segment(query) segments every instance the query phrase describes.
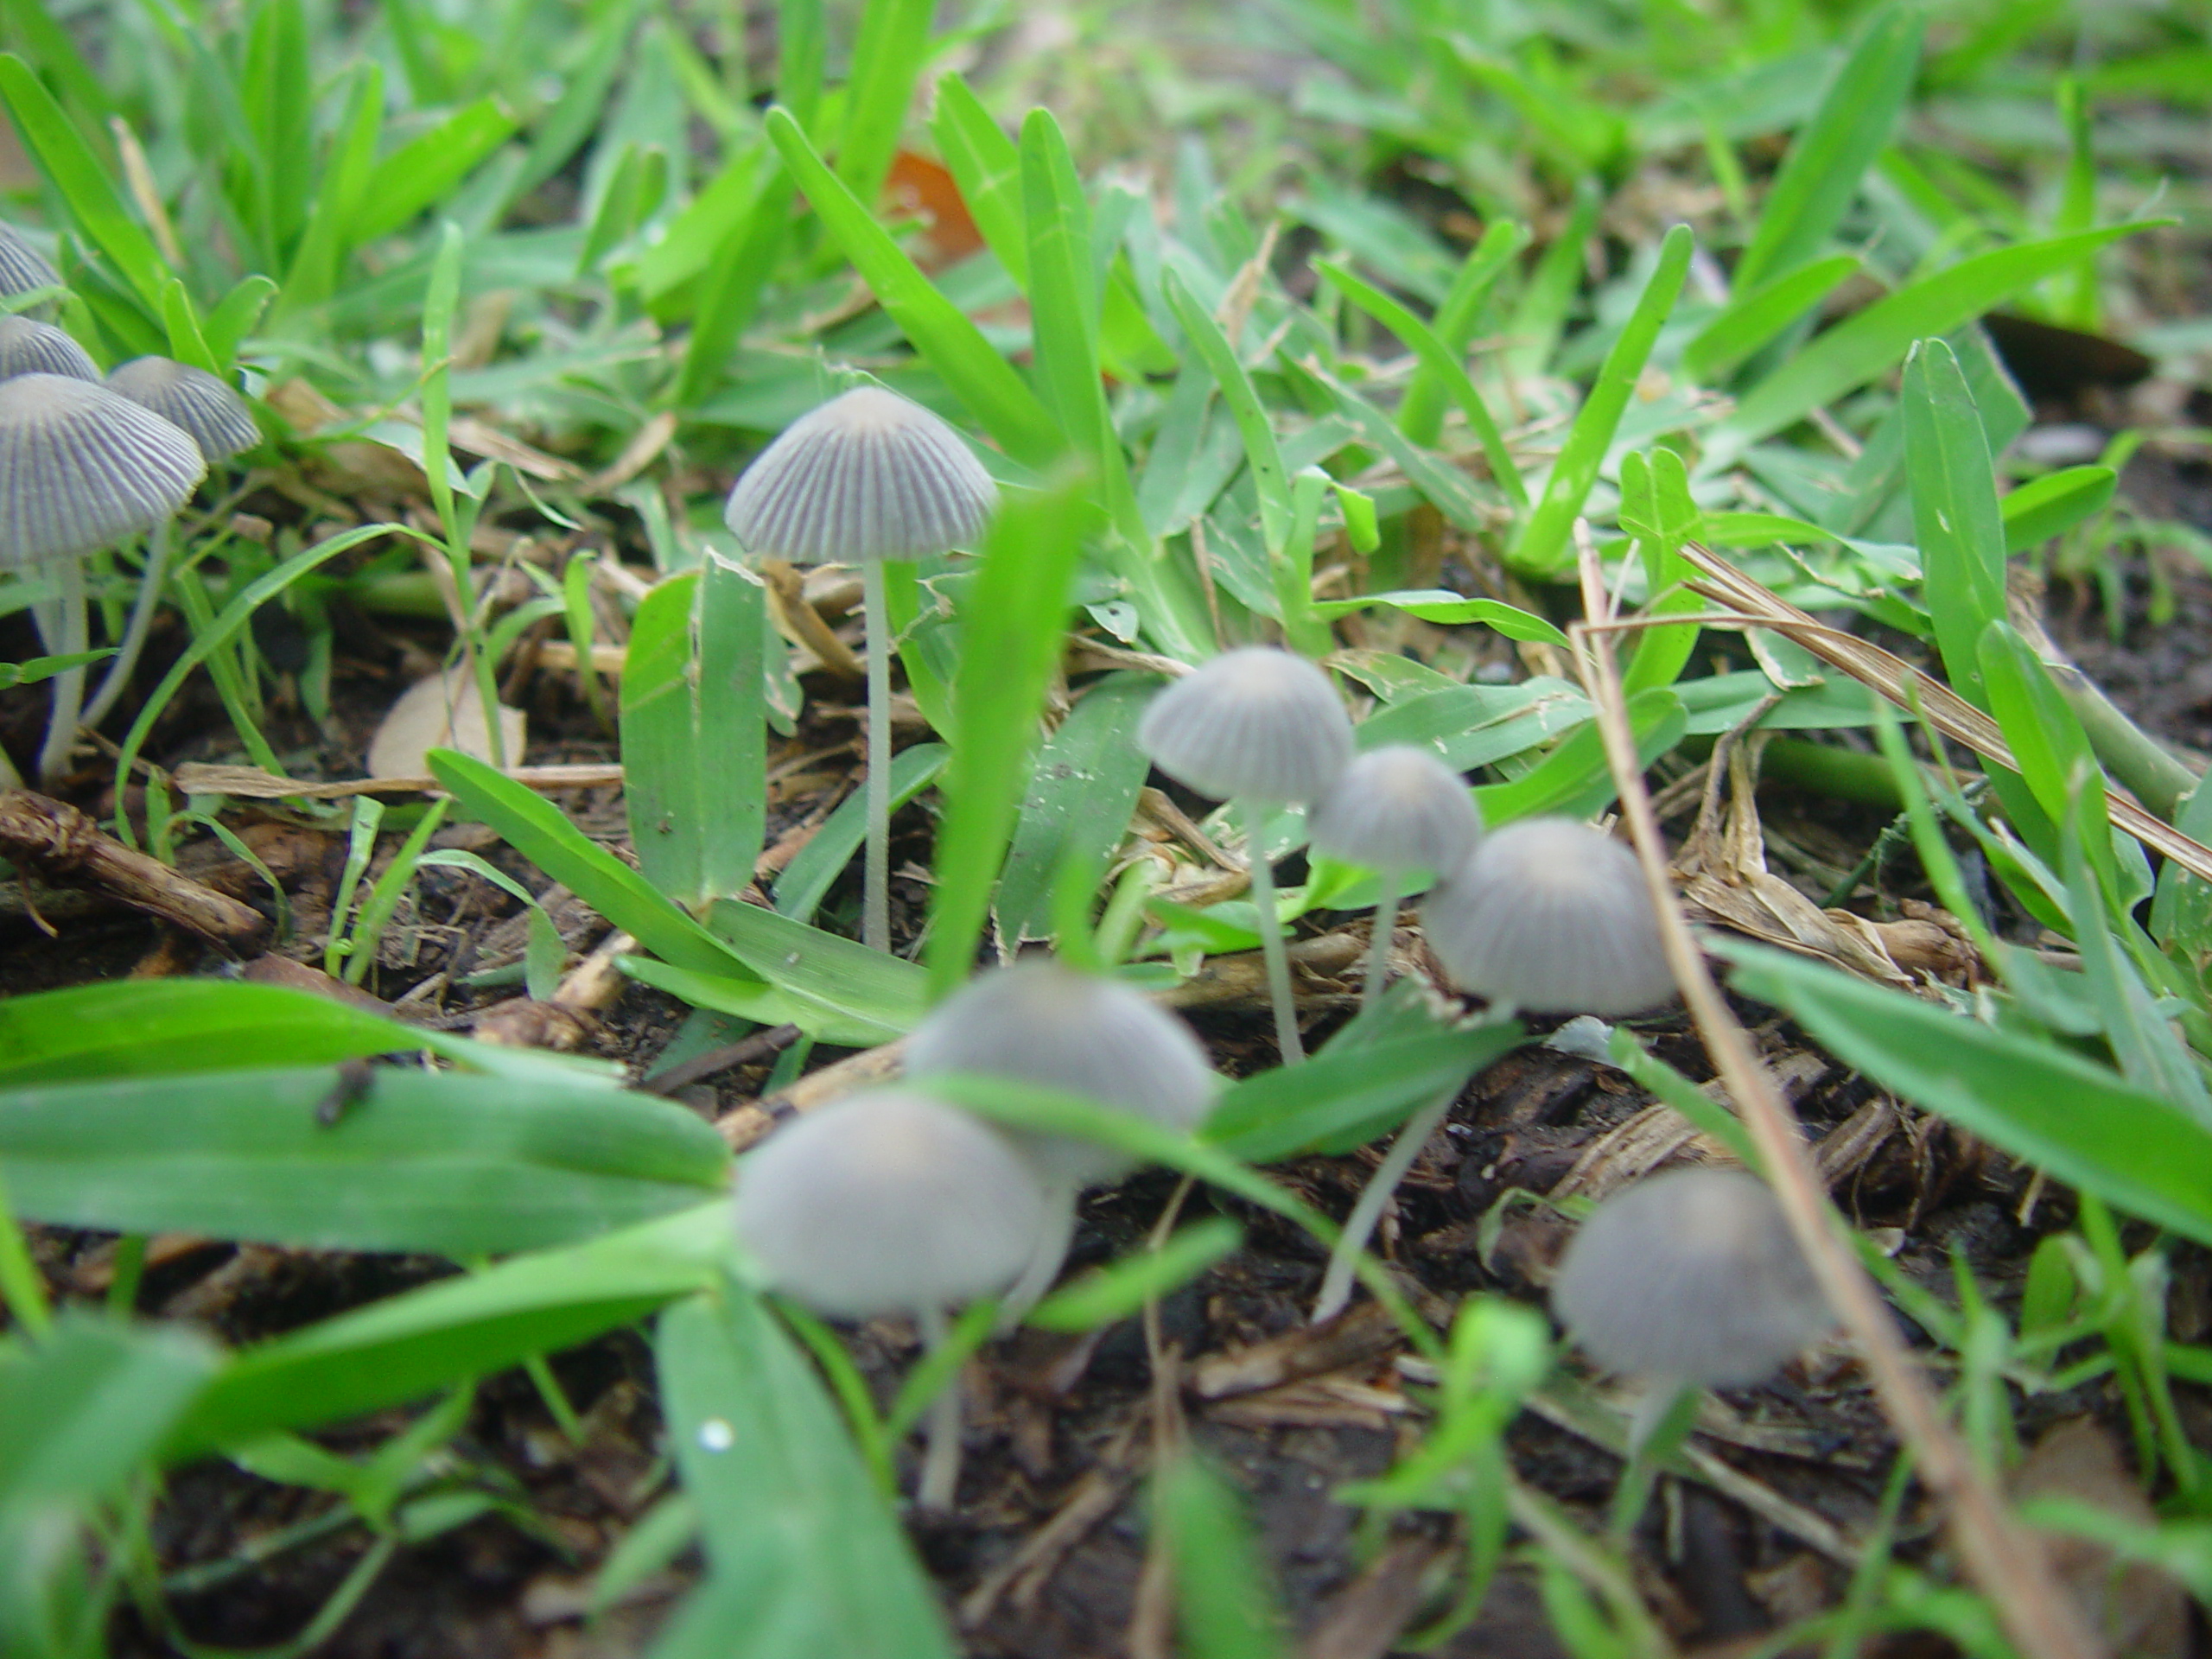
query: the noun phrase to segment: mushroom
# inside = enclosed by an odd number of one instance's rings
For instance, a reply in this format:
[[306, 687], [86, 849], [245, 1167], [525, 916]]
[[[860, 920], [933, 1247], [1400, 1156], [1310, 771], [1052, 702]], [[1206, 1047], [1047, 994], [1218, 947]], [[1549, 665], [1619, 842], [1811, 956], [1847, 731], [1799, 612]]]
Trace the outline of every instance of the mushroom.
[[1373, 922], [1363, 998], [1370, 1002], [1381, 993], [1388, 976], [1389, 948], [1406, 878], [1416, 869], [1438, 876], [1457, 868], [1471, 855], [1481, 836], [1481, 821], [1465, 781], [1427, 749], [1408, 745], [1388, 745], [1360, 754], [1351, 760], [1306, 815], [1310, 844], [1329, 856], [1374, 868], [1382, 878]]
[[889, 950], [887, 822], [889, 814], [888, 623], [883, 561], [917, 559], [974, 543], [996, 505], [996, 485], [951, 427], [928, 410], [880, 386], [863, 385], [804, 416], [766, 448], [735, 484], [726, 505], [725, 523], [744, 549], [800, 565], [830, 563], [861, 565], [863, 581], [868, 703], [863, 938], [873, 949]]
[[[82, 561], [99, 548], [162, 523], [187, 501], [206, 471], [199, 449], [180, 428], [96, 383], [51, 374], [27, 374], [0, 382], [0, 567], [36, 565], [55, 583], [60, 595], [34, 610], [48, 649], [61, 656], [86, 650], [86, 629]], [[39, 762], [41, 776], [52, 776], [64, 765], [78, 728], [84, 677], [81, 667], [56, 675], [52, 724]]]
[[1352, 728], [1328, 676], [1311, 662], [1280, 648], [1247, 647], [1225, 652], [1154, 696], [1139, 724], [1138, 746], [1172, 779], [1204, 795], [1236, 803], [1247, 826], [1248, 865], [1282, 1059], [1288, 1065], [1304, 1058], [1268, 860], [1264, 853], [1264, 826], [1271, 810], [1284, 805], [1309, 805], [1320, 798], [1351, 760]]
[[1603, 1201], [1579, 1227], [1562, 1256], [1550, 1290], [1553, 1310], [1574, 1339], [1605, 1370], [1640, 1380], [1646, 1391], [1630, 1421], [1630, 1459], [1616, 1493], [1612, 1517], [1615, 1533], [1624, 1535], [1642, 1511], [1654, 1468], [1688, 1426], [1698, 1389], [1758, 1383], [1834, 1325], [1834, 1315], [1777, 1202], [1763, 1181], [1741, 1170], [1694, 1166], [1650, 1177]]
[[0, 316], [0, 379], [31, 373], [48, 373], [91, 381], [100, 379], [99, 369], [91, 357], [73, 338], [57, 327], [22, 315]]
[[1520, 821], [1490, 834], [1467, 860], [1432, 888], [1421, 912], [1427, 942], [1455, 984], [1465, 991], [1537, 1012], [1622, 1015], [1649, 1010], [1674, 995], [1672, 976], [1641, 870], [1630, 849], [1588, 825], [1561, 818], [1542, 817]]
[[[221, 378], [203, 370], [158, 356], [143, 356], [119, 365], [105, 378], [108, 389], [153, 411], [188, 434], [210, 467], [259, 444], [262, 435], [243, 397]], [[151, 531], [140, 589], [118, 654], [81, 718], [84, 724], [95, 727], [126, 689], [149, 629], [164, 582], [168, 553], [169, 521], [165, 518]]]
[[[1046, 1203], [1038, 1177], [1014, 1147], [984, 1122], [916, 1090], [890, 1088], [855, 1095], [785, 1125], [740, 1162], [734, 1208], [736, 1233], [766, 1284], [832, 1318], [857, 1319], [899, 1311], [914, 1315], [932, 1350], [946, 1339], [945, 1307], [1002, 1291], [1031, 1260]], [[950, 1508], [958, 1471], [960, 1405], [956, 1379], [933, 1405], [918, 1501], [925, 1508]]]
[[16, 296], [61, 285], [61, 279], [53, 265], [12, 226], [0, 221], [0, 296]]
[[[904, 1065], [912, 1078], [962, 1071], [1029, 1083], [1075, 1094], [1179, 1132], [1195, 1128], [1211, 1107], [1217, 1079], [1188, 1026], [1130, 987], [1038, 957], [980, 975], [937, 1007], [907, 1038]], [[1008, 1129], [1007, 1135], [1043, 1179], [1048, 1207], [1033, 1260], [1004, 1303], [1003, 1321], [1016, 1322], [1050, 1286], [1064, 1260], [1073, 1230], [1077, 1192], [1127, 1172], [1133, 1161], [1116, 1148], [1064, 1135]]]

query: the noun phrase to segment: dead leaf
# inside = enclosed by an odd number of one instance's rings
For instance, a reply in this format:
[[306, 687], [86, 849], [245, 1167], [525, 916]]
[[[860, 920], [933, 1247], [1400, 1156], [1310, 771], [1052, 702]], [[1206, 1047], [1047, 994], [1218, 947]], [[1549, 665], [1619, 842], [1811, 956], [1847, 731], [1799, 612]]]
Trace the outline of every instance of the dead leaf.
[[[392, 706], [370, 744], [367, 760], [370, 773], [378, 778], [411, 778], [428, 775], [427, 752], [435, 747], [448, 747], [490, 764], [493, 758], [489, 731], [474, 673], [459, 664], [410, 687]], [[526, 718], [522, 711], [501, 706], [498, 709], [504, 758], [510, 766], [520, 761], [525, 746]]]

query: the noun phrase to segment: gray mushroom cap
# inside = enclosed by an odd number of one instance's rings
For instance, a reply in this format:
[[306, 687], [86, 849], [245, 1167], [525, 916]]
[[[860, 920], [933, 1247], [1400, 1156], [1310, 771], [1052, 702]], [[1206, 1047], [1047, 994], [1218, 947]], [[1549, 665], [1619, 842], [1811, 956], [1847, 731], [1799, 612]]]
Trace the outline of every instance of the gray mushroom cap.
[[108, 374], [106, 384], [111, 390], [152, 410], [185, 431], [195, 442], [206, 461], [212, 464], [255, 448], [262, 437], [243, 396], [219, 378], [205, 371], [162, 356], [143, 356], [122, 364]]
[[97, 383], [48, 374], [27, 374], [0, 382], [0, 568], [87, 554], [159, 524], [181, 508], [204, 475], [206, 467], [196, 444], [178, 427]]
[[1139, 725], [1138, 745], [1163, 772], [1194, 791], [1215, 798], [1302, 805], [1319, 799], [1352, 759], [1352, 728], [1337, 692], [1325, 671], [1302, 657], [1274, 647], [1245, 647], [1223, 652], [1153, 697]]
[[880, 387], [861, 385], [823, 404], [796, 422], [764, 450], [736, 483], [726, 505], [725, 522], [743, 547], [753, 553], [802, 564], [918, 558], [970, 544], [978, 537], [997, 502], [996, 484], [950, 425], [919, 404]]
[[0, 295], [20, 294], [60, 284], [60, 278], [54, 267], [12, 226], [0, 221]]
[[974, 1300], [1005, 1288], [1027, 1264], [1042, 1227], [1046, 1199], [1039, 1178], [1008, 1142], [982, 1122], [914, 1090], [887, 1090], [856, 1095], [798, 1119], [777, 1131], [739, 1164], [735, 1208], [736, 1234], [771, 1286], [832, 1317], [859, 1319], [892, 1312], [918, 1312]]
[[1741, 1171], [1693, 1167], [1651, 1177], [1603, 1202], [1581, 1225], [1564, 1254], [1550, 1293], [1554, 1311], [1592, 1359], [1611, 1372], [1711, 1387], [1740, 1386], [1761, 1381], [1834, 1325], [1834, 1318], [1774, 1197], [1761, 1181]]
[[1629, 849], [1587, 825], [1560, 818], [1533, 818], [1491, 832], [1465, 862], [1430, 890], [1421, 912], [1428, 944], [1461, 989], [1537, 1012], [1624, 1015], [1649, 1009], [1669, 1000], [1675, 990], [1656, 918], [1635, 855]]
[[1357, 755], [1307, 813], [1307, 829], [1313, 846], [1328, 855], [1384, 871], [1421, 869], [1440, 875], [1455, 869], [1471, 854], [1481, 836], [1481, 821], [1465, 782], [1428, 750], [1410, 745], [1389, 745]]
[[0, 317], [0, 379], [33, 373], [46, 373], [97, 382], [101, 378], [97, 365], [79, 344], [62, 329], [21, 315]]
[[[906, 1065], [910, 1077], [967, 1071], [1027, 1082], [1086, 1096], [1175, 1130], [1194, 1129], [1211, 1107], [1217, 1079], [1188, 1026], [1126, 985], [1040, 958], [981, 974], [933, 1011], [906, 1040]], [[1080, 1186], [1116, 1177], [1131, 1166], [1131, 1160], [1114, 1148], [1071, 1137], [1008, 1130], [1009, 1135], [1047, 1177]]]

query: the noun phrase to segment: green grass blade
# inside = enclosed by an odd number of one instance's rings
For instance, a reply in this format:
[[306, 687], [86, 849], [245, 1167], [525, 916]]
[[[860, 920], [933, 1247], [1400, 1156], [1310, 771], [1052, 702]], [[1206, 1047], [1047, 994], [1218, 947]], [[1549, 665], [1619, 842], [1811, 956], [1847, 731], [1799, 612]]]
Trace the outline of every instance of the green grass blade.
[[1507, 373], [1516, 378], [1541, 373], [1551, 360], [1584, 274], [1584, 252], [1596, 226], [1603, 199], [1595, 179], [1585, 177], [1577, 184], [1572, 213], [1558, 237], [1547, 247], [1516, 302], [1503, 333], [1510, 342], [1503, 358]]
[[[1136, 724], [1159, 685], [1154, 677], [1125, 673], [1109, 677], [1087, 690], [1037, 756], [994, 905], [1001, 936], [1010, 944], [1054, 937], [1054, 884], [1063, 880], [1077, 880], [1085, 894], [1096, 892], [1128, 827], [1150, 764], [1134, 743]], [[1071, 864], [1087, 874], [1080, 877], [1065, 874]]]
[[929, 55], [929, 29], [933, 9], [931, 0], [866, 0], [854, 49], [851, 74], [846, 90], [846, 118], [836, 174], [862, 205], [874, 204], [880, 197], [899, 140], [915, 86]]
[[[709, 1568], [708, 1582], [678, 1618], [674, 1650], [682, 1653], [869, 1656], [869, 1659], [950, 1659], [952, 1652], [935, 1595], [810, 1362], [753, 1293], [726, 1281], [712, 1293], [681, 1302], [661, 1317], [656, 1347], [657, 1366], [677, 1468], [698, 1513]], [[700, 1643], [687, 1643], [681, 1631], [696, 1624], [703, 1632]]]
[[[1528, 226], [1510, 219], [1494, 219], [1457, 272], [1430, 325], [1431, 331], [1457, 364], [1466, 348], [1497, 280], [1530, 239]], [[1450, 388], [1446, 378], [1432, 372], [1424, 360], [1409, 382], [1398, 411], [1400, 428], [1413, 443], [1433, 447], [1438, 438]]]
[[1239, 431], [1255, 485], [1263, 536], [1271, 556], [1279, 554], [1288, 536], [1294, 513], [1289, 480], [1268, 416], [1230, 340], [1171, 267], [1163, 274], [1163, 290], [1179, 324], [1210, 372]]
[[790, 234], [795, 190], [785, 171], [772, 167], [745, 214], [734, 220], [702, 270], [690, 334], [674, 397], [677, 409], [689, 408], [701, 400], [729, 372], [729, 363], [746, 327], [752, 322]]
[[[1319, 275], [1399, 339], [1418, 358], [1421, 371], [1443, 387], [1461, 409], [1483, 449], [1493, 477], [1517, 509], [1528, 508], [1527, 489], [1498, 427], [1458, 357], [1416, 315], [1334, 261], [1316, 260], [1313, 267]], [[1411, 441], [1433, 443], [1434, 435], [1425, 440], [1413, 438], [1412, 426], [1402, 404], [1399, 425]]]
[[1680, 293], [1695, 241], [1688, 226], [1677, 225], [1667, 233], [1656, 267], [1628, 321], [1612, 346], [1554, 466], [1540, 502], [1529, 518], [1509, 563], [1523, 573], [1553, 575], [1570, 563], [1569, 536], [1573, 518], [1580, 513], [1658, 335]]
[[1762, 379], [1707, 436], [1703, 469], [1709, 472], [1732, 463], [1749, 446], [1886, 372], [1918, 339], [1944, 335], [2110, 241], [2170, 222], [2147, 219], [2009, 246], [1977, 255], [1897, 290], [1817, 337], [1808, 346]]
[[942, 785], [946, 805], [938, 842], [925, 963], [933, 995], [947, 995], [968, 976], [1021, 798], [1049, 682], [1058, 662], [1088, 508], [1081, 482], [1071, 480], [1042, 493], [1015, 497], [1002, 506], [986, 538], [980, 572], [960, 611], [960, 665], [954, 684], [953, 755]]
[[1752, 290], [1815, 257], [1856, 196], [1865, 171], [1882, 149], [1913, 85], [1925, 22], [1919, 10], [1899, 1], [1874, 13], [1812, 118], [1796, 138], [1761, 211], [1757, 228], [1734, 275], [1738, 289]]
[[1164, 1533], [1177, 1592], [1178, 1624], [1185, 1652], [1193, 1659], [1278, 1659], [1289, 1651], [1285, 1640], [1286, 1623], [1275, 1605], [1264, 1560], [1232, 1488], [1192, 1452], [1186, 1451], [1163, 1467], [1154, 1478], [1152, 1497], [1157, 1522]]
[[[219, 1363], [213, 1346], [191, 1328], [176, 1325], [141, 1328], [73, 1312], [34, 1351], [13, 1352], [0, 1368], [0, 1535], [27, 1553], [31, 1539], [17, 1529], [42, 1509], [75, 1509], [111, 1497], [139, 1464], [153, 1455], [174, 1423], [188, 1410]], [[10, 1560], [10, 1599], [22, 1592], [31, 1560]]]
[[708, 830], [700, 785], [700, 762], [693, 683], [692, 623], [700, 577], [692, 573], [657, 585], [640, 602], [634, 617], [620, 686], [620, 733], [627, 821], [640, 872], [657, 892], [688, 909], [695, 909], [705, 895], [702, 844]]
[[1837, 1058], [1917, 1107], [1929, 1110], [2058, 1179], [2200, 1243], [2212, 1243], [2212, 1135], [2164, 1100], [2126, 1085], [2116, 1074], [2049, 1041], [1989, 1025], [1802, 959], [1740, 941], [1715, 939], [1713, 948], [1736, 964], [1731, 982], [1744, 995], [1782, 1008]]
[[520, 853], [664, 960], [699, 972], [742, 975], [746, 970], [726, 946], [639, 874], [590, 840], [550, 802], [480, 761], [449, 750], [433, 750], [429, 759], [432, 772], [467, 814], [491, 825]]
[[30, 68], [13, 54], [0, 54], [0, 92], [26, 148], [69, 208], [73, 221], [89, 243], [105, 255], [151, 315], [160, 316], [162, 289], [171, 274], [151, 238], [129, 211], [99, 161]]
[[[809, 922], [835, 880], [862, 846], [866, 830], [865, 793], [857, 791], [843, 801], [791, 861], [775, 885], [774, 899], [777, 912], [800, 922]], [[910, 747], [894, 756], [891, 769], [890, 807], [894, 813], [938, 779], [951, 752], [943, 744], [925, 743]]]
[[397, 231], [435, 205], [443, 202], [476, 167], [510, 137], [518, 128], [514, 117], [493, 98], [486, 97], [458, 111], [437, 126], [406, 143], [376, 164], [360, 194], [358, 218], [351, 227], [351, 238], [356, 246]]
[[856, 196], [822, 162], [789, 111], [777, 108], [765, 117], [766, 130], [814, 209], [901, 331], [1001, 447], [1025, 465], [1047, 468], [1063, 451], [1058, 427], [1036, 396], [967, 317], [953, 306], [897, 245]]
[[702, 851], [702, 890], [710, 897], [735, 897], [749, 887], [763, 842], [766, 820], [766, 667], [764, 655], [768, 638], [765, 587], [750, 571], [710, 551], [702, 575], [698, 598], [697, 741], [701, 798], [707, 822]]
[[1974, 401], [1951, 349], [1941, 340], [1922, 341], [1908, 361], [1903, 391], [1908, 470], [1923, 573], [1923, 591], [1951, 688], [1979, 706], [1986, 706], [1978, 659], [1984, 629], [2005, 617], [2005, 536], [1993, 481], [1989, 450]]
[[941, 155], [981, 235], [1018, 287], [1026, 292], [1028, 285], [1028, 245], [1023, 219], [1022, 155], [959, 74], [950, 72], [938, 79], [932, 129]]
[[2032, 480], [2008, 493], [2000, 502], [2007, 551], [2014, 554], [2028, 550], [2101, 512], [2115, 494], [2117, 474], [2112, 467], [2095, 465], [2069, 467]]
[[313, 149], [313, 89], [308, 62], [308, 22], [300, 0], [258, 0], [249, 26], [239, 92], [255, 150], [251, 163], [258, 191], [264, 255], [273, 270], [287, 264], [307, 220], [313, 174], [302, 162]]
[[1681, 360], [1684, 372], [1700, 382], [1713, 383], [1725, 378], [1840, 284], [1864, 268], [1856, 255], [1840, 254], [1783, 274], [1732, 300], [1685, 347]]
[[1035, 374], [1044, 401], [1097, 479], [1109, 515], [1132, 546], [1147, 547], [1150, 540], [1136, 506], [1124, 454], [1108, 409], [1097, 354], [1100, 298], [1090, 234], [1090, 213], [1063, 133], [1047, 110], [1032, 110], [1023, 123], [1020, 160], [1028, 257]]

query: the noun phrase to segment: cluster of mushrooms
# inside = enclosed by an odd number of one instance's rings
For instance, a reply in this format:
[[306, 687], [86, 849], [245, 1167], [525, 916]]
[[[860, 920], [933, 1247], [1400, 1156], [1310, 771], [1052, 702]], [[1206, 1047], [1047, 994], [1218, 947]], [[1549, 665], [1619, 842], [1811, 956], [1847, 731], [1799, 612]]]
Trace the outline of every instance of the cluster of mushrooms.
[[[36, 769], [43, 779], [62, 772], [80, 726], [98, 724], [127, 687], [153, 619], [167, 562], [168, 523], [190, 499], [210, 467], [259, 444], [261, 435], [242, 397], [225, 382], [202, 370], [153, 355], [122, 363], [104, 378], [89, 353], [63, 329], [27, 315], [0, 316], [0, 569], [33, 569], [54, 588], [32, 608], [47, 651], [61, 657], [86, 652], [89, 636], [83, 567], [92, 555], [139, 533], [150, 537], [137, 600], [105, 679], [87, 702], [81, 665], [54, 676], [52, 717]], [[18, 233], [0, 225], [0, 295], [22, 295], [60, 286], [59, 275]], [[0, 783], [13, 782], [11, 763], [0, 753]]]
[[[934, 1011], [906, 1041], [903, 1084], [855, 1095], [785, 1125], [741, 1163], [736, 1201], [737, 1233], [761, 1281], [835, 1319], [911, 1314], [932, 1347], [945, 1340], [947, 1307], [1001, 1294], [1001, 1323], [1020, 1317], [1050, 1286], [1068, 1251], [1079, 1192], [1127, 1173], [1132, 1160], [1091, 1141], [996, 1128], [931, 1090], [933, 1077], [989, 1077], [1074, 1095], [1178, 1132], [1196, 1129], [1210, 1110], [1217, 1081], [1190, 1028], [1123, 983], [1039, 957], [983, 973]], [[1320, 667], [1285, 650], [1230, 649], [1162, 691], [1146, 711], [1137, 741], [1158, 769], [1198, 794], [1232, 803], [1247, 828], [1250, 881], [1283, 1062], [1304, 1058], [1264, 836], [1272, 813], [1303, 806], [1313, 846], [1381, 877], [1364, 985], [1370, 1000], [1384, 988], [1400, 900], [1420, 874], [1433, 878], [1421, 914], [1428, 945], [1457, 987], [1502, 1007], [1613, 1017], [1648, 1011], [1672, 996], [1673, 980], [1639, 865], [1625, 847], [1588, 825], [1558, 817], [1522, 820], [1485, 835], [1466, 783], [1426, 749], [1391, 745], [1362, 753], [1338, 691]], [[1690, 1170], [1642, 1181], [1592, 1213], [1563, 1259], [1554, 1303], [1563, 1322], [1601, 1365], [1648, 1380], [1662, 1401], [1692, 1388], [1758, 1381], [1829, 1325], [1828, 1312], [1768, 1189], [1742, 1172]], [[861, 386], [816, 409], [766, 448], [731, 493], [725, 521], [747, 550], [796, 563], [859, 564], [864, 574], [870, 713], [864, 937], [888, 946], [884, 780], [887, 778], [887, 626], [881, 563], [971, 545], [995, 505], [995, 486], [963, 441], [934, 415], [880, 387]], [[1355, 1262], [1394, 1187], [1455, 1098], [1456, 1090], [1414, 1115], [1346, 1223], [1314, 1313], [1326, 1319], [1348, 1300]], [[957, 1387], [934, 1406], [917, 1499], [925, 1509], [950, 1506], [960, 1456]]]

